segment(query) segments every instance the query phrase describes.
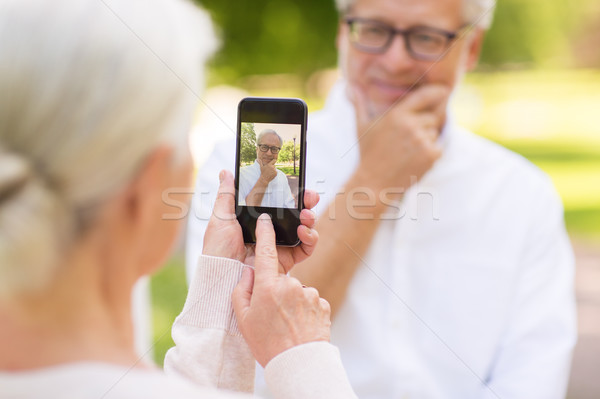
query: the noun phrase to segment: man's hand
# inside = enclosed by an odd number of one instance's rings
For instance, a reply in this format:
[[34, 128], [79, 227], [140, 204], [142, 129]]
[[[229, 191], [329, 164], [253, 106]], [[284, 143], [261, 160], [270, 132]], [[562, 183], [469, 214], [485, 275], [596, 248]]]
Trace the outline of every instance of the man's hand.
[[277, 175], [277, 169], [275, 168], [275, 164], [277, 159], [276, 158], [267, 163], [263, 163], [259, 158], [257, 161], [260, 167], [261, 173], [253, 188], [247, 195], [245, 199], [247, 206], [261, 206], [264, 196], [267, 190], [269, 184]]
[[279, 267], [281, 263], [275, 243], [275, 233], [269, 216], [264, 214], [257, 220], [256, 232], [257, 240], [255, 252], [255, 272], [248, 268], [244, 270], [241, 280], [233, 292], [232, 300], [239, 327], [255, 358], [264, 368], [272, 358], [284, 351], [298, 345], [316, 341], [330, 341], [330, 305], [320, 297], [316, 289], [303, 286], [297, 279], [282, 274]]
[[[356, 170], [346, 183], [342, 195], [336, 195], [329, 207], [336, 212], [336, 218], [332, 218], [324, 211], [319, 227], [323, 237], [323, 241], [312, 257], [300, 267], [293, 270], [292, 274], [306, 284], [316, 287], [324, 298], [329, 301], [334, 315], [344, 302], [348, 288], [357, 269], [361, 264], [360, 260], [367, 252], [382, 220], [382, 215], [389, 210], [389, 204], [383, 201], [383, 195], [390, 199], [401, 197], [406, 189], [429, 170], [442, 152], [436, 141], [443, 125], [446, 103], [450, 92], [448, 88], [436, 85], [427, 85], [417, 89], [389, 109], [387, 113], [377, 116], [368, 113], [369, 105], [363, 91], [355, 87], [350, 87], [357, 117], [357, 132], [360, 148], [360, 162]], [[365, 209], [367, 213], [356, 218], [357, 209], [352, 207], [353, 195], [363, 190], [370, 190], [381, 199]]]
[[263, 162], [259, 160], [259, 164], [261, 171], [260, 179], [262, 179], [264, 183], [269, 184], [277, 175], [277, 169], [275, 168], [275, 164], [277, 160], [277, 158], [276, 158], [271, 161], [267, 163], [263, 163]]
[[436, 142], [444, 123], [445, 113], [450, 90], [444, 86], [431, 84], [419, 87], [394, 105], [382, 115], [374, 116], [369, 111], [367, 99], [362, 89], [357, 86], [351, 87], [351, 95], [356, 111], [357, 133], [360, 145], [361, 160], [358, 171], [363, 181], [368, 182], [372, 188], [383, 189], [402, 186], [405, 190], [409, 181], [419, 179], [428, 171], [441, 154], [441, 150]]
[[[254, 246], [244, 244], [242, 231], [235, 214], [235, 195], [233, 175], [227, 171], [221, 171], [219, 175], [220, 184], [212, 215], [207, 228], [204, 240], [203, 251], [204, 255], [223, 257], [237, 260], [249, 265], [254, 265]], [[318, 204], [319, 198], [317, 193], [311, 190], [306, 190], [304, 196], [304, 203], [307, 209], [303, 209], [300, 214], [301, 223], [297, 231], [301, 244], [295, 247], [277, 247], [280, 271], [285, 274], [295, 265], [311, 255], [318, 241], [318, 232], [312, 228], [316, 218], [314, 212], [309, 210]]]

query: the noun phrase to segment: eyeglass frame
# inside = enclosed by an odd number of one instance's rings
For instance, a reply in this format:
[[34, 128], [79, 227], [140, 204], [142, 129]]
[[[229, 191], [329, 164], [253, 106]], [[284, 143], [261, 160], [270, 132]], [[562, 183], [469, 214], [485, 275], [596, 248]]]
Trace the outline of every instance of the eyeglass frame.
[[[375, 48], [373, 47], [364, 46], [357, 42], [350, 39], [351, 44], [360, 51], [372, 54], [383, 54], [388, 50], [394, 40], [395, 36], [400, 35], [404, 40], [405, 46], [408, 52], [414, 59], [428, 61], [433, 61], [439, 59], [449, 47], [452, 41], [456, 39], [462, 30], [470, 25], [466, 24], [453, 32], [447, 31], [442, 29], [424, 26], [418, 26], [405, 29], [398, 29], [386, 23], [374, 19], [357, 17], [345, 17], [344, 21], [351, 31], [353, 22], [369, 22], [380, 26], [388, 31], [388, 38], [384, 45]], [[429, 56], [416, 53], [412, 48], [410, 43], [409, 36], [412, 32], [424, 30], [440, 34], [446, 37], [446, 42], [444, 46], [444, 50], [439, 54]]]
[[[281, 147], [273, 146], [269, 146], [265, 144], [257, 144], [257, 148], [262, 152], [265, 153], [269, 151], [272, 153], [270, 154], [276, 155], [281, 151]], [[267, 148], [264, 151], [261, 147], [263, 146]], [[273, 153], [273, 149], [277, 149], [277, 151]]]

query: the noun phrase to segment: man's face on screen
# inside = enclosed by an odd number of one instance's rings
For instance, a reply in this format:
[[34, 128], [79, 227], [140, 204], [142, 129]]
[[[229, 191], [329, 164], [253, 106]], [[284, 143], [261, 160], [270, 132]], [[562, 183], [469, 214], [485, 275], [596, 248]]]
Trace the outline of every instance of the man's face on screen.
[[[261, 139], [259, 143], [257, 143], [257, 159], [263, 164], [270, 163], [274, 158], [275, 160], [278, 158], [278, 154], [273, 154], [272, 147], [281, 148], [281, 144], [277, 135], [273, 134], [265, 134]], [[271, 147], [267, 151], [263, 152], [260, 147], [265, 145]]]

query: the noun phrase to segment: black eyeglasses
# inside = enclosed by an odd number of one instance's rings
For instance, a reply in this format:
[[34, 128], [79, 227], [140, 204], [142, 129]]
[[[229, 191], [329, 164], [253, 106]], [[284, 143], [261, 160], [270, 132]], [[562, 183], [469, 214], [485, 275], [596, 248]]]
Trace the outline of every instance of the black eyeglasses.
[[260, 144], [256, 146], [260, 149], [261, 152], [266, 152], [270, 150], [272, 154], [278, 154], [281, 148], [279, 147], [273, 146], [269, 146], [264, 144]]
[[345, 21], [348, 25], [350, 29], [350, 40], [354, 47], [362, 51], [376, 54], [385, 52], [390, 46], [395, 35], [400, 35], [404, 38], [406, 49], [413, 58], [421, 60], [432, 61], [437, 59], [444, 54], [450, 44], [464, 27], [455, 32], [450, 32], [439, 29], [427, 27], [415, 27], [404, 30], [398, 29], [385, 23], [375, 20], [359, 18], [347, 18]]

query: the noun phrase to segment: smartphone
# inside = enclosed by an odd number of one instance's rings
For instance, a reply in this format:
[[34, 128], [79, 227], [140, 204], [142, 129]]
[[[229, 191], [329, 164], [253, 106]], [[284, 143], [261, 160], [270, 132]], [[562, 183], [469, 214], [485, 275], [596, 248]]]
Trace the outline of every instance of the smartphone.
[[303, 202], [305, 179], [307, 107], [304, 101], [294, 98], [269, 98], [252, 97], [241, 100], [238, 107], [238, 114], [235, 177], [236, 201], [236, 216], [242, 228], [245, 243], [256, 243], [255, 229], [257, 218], [265, 212], [271, 216], [276, 236], [276, 244], [283, 246], [297, 246], [300, 242], [296, 231], [300, 223], [300, 212], [304, 206]]

